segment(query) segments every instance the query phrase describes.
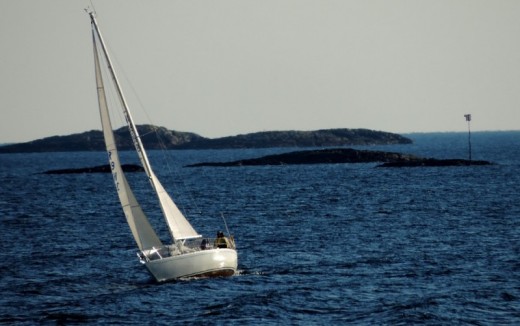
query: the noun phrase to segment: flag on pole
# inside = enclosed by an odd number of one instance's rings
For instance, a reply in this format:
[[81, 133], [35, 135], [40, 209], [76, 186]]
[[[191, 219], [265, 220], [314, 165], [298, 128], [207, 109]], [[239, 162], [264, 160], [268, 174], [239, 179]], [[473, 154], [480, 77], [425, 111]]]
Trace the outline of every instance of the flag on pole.
[[465, 114], [464, 116], [468, 122], [471, 121], [471, 114]]

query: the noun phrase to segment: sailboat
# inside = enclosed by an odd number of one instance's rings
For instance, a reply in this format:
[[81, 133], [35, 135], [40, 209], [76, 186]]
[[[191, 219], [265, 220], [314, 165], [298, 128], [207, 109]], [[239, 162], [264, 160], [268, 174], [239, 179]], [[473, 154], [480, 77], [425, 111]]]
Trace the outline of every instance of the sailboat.
[[[161, 183], [152, 169], [146, 152], [123, 93], [93, 11], [89, 12], [92, 30], [97, 94], [103, 132], [109, 162], [112, 172], [113, 179], [124, 214], [139, 249], [138, 258], [146, 267], [156, 281], [161, 282], [183, 278], [198, 277], [231, 276], [237, 272], [237, 253], [234, 240], [232, 235], [224, 236], [223, 232], [218, 232], [215, 239], [205, 238], [196, 231], [176, 205]], [[157, 197], [162, 213], [167, 224], [172, 240], [171, 244], [163, 244], [137, 200], [123, 172], [110, 118], [103, 79], [100, 56], [106, 62], [108, 74], [104, 79], [110, 79], [113, 84], [135, 148], [153, 191]]]

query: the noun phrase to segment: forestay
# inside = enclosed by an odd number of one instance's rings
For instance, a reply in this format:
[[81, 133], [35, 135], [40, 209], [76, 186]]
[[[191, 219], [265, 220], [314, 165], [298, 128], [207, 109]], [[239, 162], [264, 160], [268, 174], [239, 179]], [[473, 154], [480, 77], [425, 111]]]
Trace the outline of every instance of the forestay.
[[[141, 209], [127, 182], [120, 165], [107, 107], [96, 44], [96, 40], [98, 40], [105, 57], [108, 62], [108, 67], [112, 77], [130, 132], [135, 147], [141, 162], [156, 194], [159, 200], [162, 212], [165, 218], [172, 236], [174, 240], [178, 240], [201, 237], [194, 229], [175, 204], [158, 179], [152, 169], [141, 141], [136, 127], [117, 79], [115, 72], [112, 67], [111, 61], [96, 23], [95, 19], [91, 13], [93, 29], [96, 66], [96, 77], [98, 88], [98, 97], [100, 104], [100, 108], [105, 139], [110, 157], [109, 157], [113, 170], [114, 180], [118, 189], [120, 200], [126, 213], [133, 217], [129, 222], [137, 242], [141, 249], [151, 248], [147, 245], [152, 242], [154, 247], [160, 242]], [[144, 231], [139, 229], [142, 225]], [[136, 216], [140, 216], [137, 220]], [[135, 231], [132, 227], [133, 224]]]

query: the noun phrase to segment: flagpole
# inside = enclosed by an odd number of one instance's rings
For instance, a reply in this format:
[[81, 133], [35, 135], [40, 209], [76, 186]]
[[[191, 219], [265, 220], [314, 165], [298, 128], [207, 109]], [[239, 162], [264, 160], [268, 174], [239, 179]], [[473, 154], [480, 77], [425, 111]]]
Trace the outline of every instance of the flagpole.
[[471, 141], [471, 130], [470, 128], [471, 114], [465, 114], [464, 117], [465, 117], [468, 124], [468, 145], [469, 157], [469, 161], [473, 160], [472, 159]]

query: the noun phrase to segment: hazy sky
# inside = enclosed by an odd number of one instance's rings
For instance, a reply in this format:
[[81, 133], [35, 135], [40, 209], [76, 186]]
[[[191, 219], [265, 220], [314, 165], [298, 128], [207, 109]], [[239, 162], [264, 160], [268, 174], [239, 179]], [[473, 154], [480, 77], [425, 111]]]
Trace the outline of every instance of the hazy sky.
[[[366, 128], [400, 133], [420, 131], [467, 131], [464, 113], [473, 113], [472, 130], [519, 130], [520, 123], [520, 0], [364, 0], [360, 1], [296, 0], [172, 0], [139, 1], [135, 0], [94, 0], [98, 21], [114, 58], [137, 123], [150, 123], [181, 131], [192, 131], [209, 138], [265, 130], [309, 130], [331, 128]], [[54, 135], [64, 135], [100, 128], [94, 77], [90, 21], [83, 9], [90, 5], [90, 1], [74, 0], [0, 0], [0, 41], [2, 52], [0, 59], [0, 143], [27, 141]]]

